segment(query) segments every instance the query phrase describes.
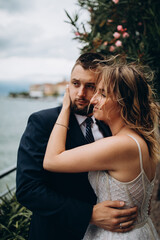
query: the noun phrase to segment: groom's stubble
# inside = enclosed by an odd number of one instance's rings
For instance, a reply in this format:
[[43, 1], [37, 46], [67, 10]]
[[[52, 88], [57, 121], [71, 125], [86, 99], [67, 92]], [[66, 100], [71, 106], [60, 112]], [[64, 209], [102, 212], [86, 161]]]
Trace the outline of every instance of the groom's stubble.
[[71, 106], [71, 112], [75, 114], [79, 114], [80, 115], [85, 116], [89, 115], [93, 113], [93, 104], [92, 106], [89, 102], [88, 105], [83, 108], [79, 108], [74, 101], [73, 103], [72, 101]]

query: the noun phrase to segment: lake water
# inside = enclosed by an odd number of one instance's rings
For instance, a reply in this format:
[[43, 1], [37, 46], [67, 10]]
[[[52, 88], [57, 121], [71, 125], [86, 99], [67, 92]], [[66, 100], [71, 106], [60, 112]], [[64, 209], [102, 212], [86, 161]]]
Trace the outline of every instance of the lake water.
[[[61, 104], [61, 99], [52, 97], [50, 98], [35, 99], [19, 98], [0, 97], [0, 172], [6, 169], [11, 166], [16, 165], [17, 157], [17, 150], [19, 145], [20, 139], [25, 129], [28, 119], [29, 115], [32, 113], [43, 109], [55, 107]], [[15, 171], [4, 178], [0, 179], [0, 194], [6, 191], [7, 187], [12, 188], [15, 184]]]

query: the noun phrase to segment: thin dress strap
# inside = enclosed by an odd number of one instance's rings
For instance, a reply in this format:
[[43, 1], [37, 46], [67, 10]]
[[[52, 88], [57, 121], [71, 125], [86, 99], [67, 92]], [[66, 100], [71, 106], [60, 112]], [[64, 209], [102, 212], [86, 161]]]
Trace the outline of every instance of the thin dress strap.
[[131, 135], [127, 134], [127, 135], [133, 139], [137, 144], [139, 152], [140, 165], [141, 171], [145, 171], [143, 169], [143, 167], [142, 154], [140, 145], [136, 138]]
[[143, 200], [141, 206], [141, 211], [140, 214], [142, 218], [142, 216], [143, 208], [145, 200], [146, 190], [145, 186], [144, 173], [145, 173], [143, 169], [142, 153], [141, 150], [140, 145], [136, 138], [135, 139], [132, 135], [126, 134], [133, 139], [137, 144], [139, 152], [140, 164], [141, 171], [142, 175], [142, 180], [144, 195]]

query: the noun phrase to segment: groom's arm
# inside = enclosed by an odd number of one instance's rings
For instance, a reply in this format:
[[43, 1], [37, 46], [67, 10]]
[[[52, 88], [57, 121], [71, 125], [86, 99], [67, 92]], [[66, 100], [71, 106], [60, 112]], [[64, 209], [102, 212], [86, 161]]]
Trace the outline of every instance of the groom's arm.
[[[18, 201], [29, 209], [33, 212], [37, 214], [45, 217], [49, 217], [50, 220], [54, 222], [56, 221], [56, 225], [63, 231], [63, 229], [68, 231], [75, 235], [75, 239], [78, 238], [83, 237], [92, 215], [93, 206], [87, 203], [83, 202], [77, 200], [61, 194], [53, 190], [54, 186], [54, 182], [52, 185], [53, 188], [49, 187], [47, 175], [48, 173], [43, 168], [43, 160], [46, 147], [48, 140], [49, 133], [47, 131], [48, 118], [46, 118], [44, 114], [37, 113], [32, 115], [29, 119], [27, 127], [25, 132], [22, 137], [19, 148], [18, 152], [17, 175], [16, 182], [17, 180], [17, 189], [16, 193]], [[53, 122], [57, 120], [55, 118]]]
[[123, 209], [124, 205], [124, 202], [118, 201], [105, 201], [97, 204], [93, 207], [93, 211], [90, 223], [106, 230], [108, 230], [114, 232], [127, 232], [133, 229], [133, 224], [135, 221], [137, 217], [137, 207], [127, 209]]
[[[53, 218], [60, 227], [61, 225], [61, 230], [66, 229], [71, 232], [77, 237], [83, 237], [91, 218], [92, 223], [109, 230], [115, 229], [117, 227], [117, 223], [115, 221], [116, 217], [113, 212], [112, 205], [107, 207], [102, 204], [97, 205], [93, 206], [87, 203], [83, 202], [77, 200], [63, 195], [55, 191], [46, 185], [46, 173], [43, 168], [43, 160], [46, 147], [48, 140], [48, 135], [46, 128], [48, 122], [44, 116], [38, 113], [32, 115], [29, 120], [26, 130], [22, 137], [19, 148], [18, 153], [17, 176], [17, 190], [16, 192], [18, 201], [32, 211], [42, 216]], [[53, 122], [57, 120], [55, 118]], [[101, 214], [106, 213], [103, 215]]]

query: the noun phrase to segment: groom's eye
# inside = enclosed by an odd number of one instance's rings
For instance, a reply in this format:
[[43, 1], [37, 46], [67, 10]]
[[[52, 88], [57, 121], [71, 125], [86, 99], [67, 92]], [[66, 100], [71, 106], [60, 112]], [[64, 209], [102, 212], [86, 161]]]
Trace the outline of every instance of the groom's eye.
[[86, 87], [86, 88], [91, 90], [95, 90], [95, 85], [91, 84], [87, 84]]
[[80, 83], [77, 81], [73, 81], [72, 83], [75, 87], [79, 87]]

